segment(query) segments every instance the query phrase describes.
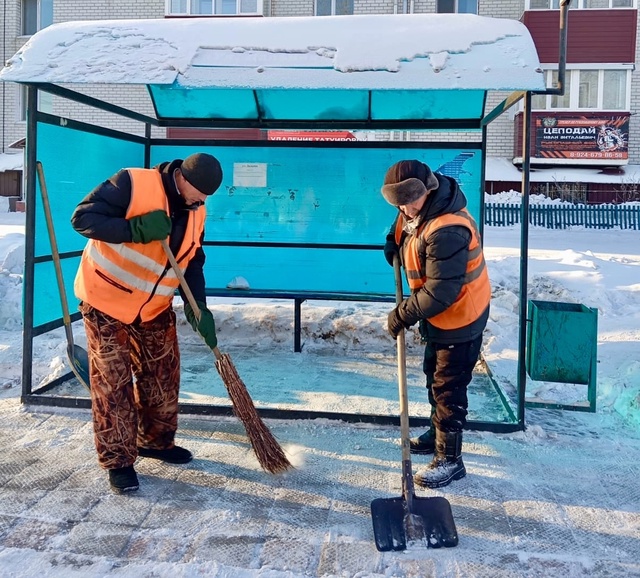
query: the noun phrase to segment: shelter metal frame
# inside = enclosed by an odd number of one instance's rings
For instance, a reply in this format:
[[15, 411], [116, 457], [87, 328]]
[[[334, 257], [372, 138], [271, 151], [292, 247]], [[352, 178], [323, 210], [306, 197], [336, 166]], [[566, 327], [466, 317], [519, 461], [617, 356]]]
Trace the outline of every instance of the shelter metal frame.
[[[485, 160], [488, 124], [518, 102], [524, 100], [522, 195], [522, 211], [519, 334], [518, 361], [518, 378], [516, 386], [515, 412], [483, 359], [490, 379], [512, 420], [508, 423], [477, 420], [469, 420], [467, 429], [500, 432], [511, 432], [525, 429], [525, 395], [526, 373], [525, 363], [528, 225], [528, 202], [530, 150], [531, 91], [518, 91], [513, 93], [495, 109], [480, 119], [456, 119], [372, 120], [370, 114], [368, 120], [319, 120], [215, 119], [152, 118], [57, 85], [25, 82], [27, 94], [26, 199], [28, 207], [35, 205], [36, 191], [37, 122], [71, 126], [132, 140], [143, 145], [145, 166], [150, 165], [151, 147], [159, 141], [151, 138], [152, 127], [295, 129], [329, 130], [333, 129], [390, 130], [460, 130], [481, 131], [480, 149]], [[127, 135], [120, 132], [46, 114], [37, 110], [37, 95], [38, 89], [75, 102], [144, 123], [146, 136]], [[35, 217], [34, 211], [28, 211], [26, 221], [25, 262], [25, 301], [23, 355], [25, 359], [33, 359], [33, 302], [34, 295]], [[23, 363], [22, 384], [22, 403], [66, 407], [90, 407], [90, 400], [86, 398], [74, 398], [49, 395], [52, 389], [72, 377], [71, 373], [61, 376], [33, 391], [32, 384], [32, 369], [30, 363]], [[267, 418], [334, 419], [352, 422], [367, 422], [379, 424], [399, 424], [399, 417], [390, 415], [372, 415], [259, 408], [260, 415]], [[563, 94], [566, 59], [566, 22], [570, 0], [561, 0], [561, 33], [558, 87], [535, 94]], [[232, 415], [232, 407], [184, 403], [179, 405], [182, 414]], [[40, 327], [37, 335], [62, 326], [62, 320]], [[429, 418], [411, 417], [411, 426], [429, 425]], [[484, 202], [480, 202], [480, 228], [484, 218]], [[198, 144], [199, 138], [189, 141], [180, 139], [180, 144]], [[480, 182], [484, 183], [485, 163], [482, 162]], [[424, 143], [415, 143], [415, 148], [427, 148]], [[384, 142], [385, 147], [393, 148], [394, 143]], [[81, 317], [77, 312], [71, 319], [77, 320]], [[406, 149], [408, 142], [397, 143]], [[241, 146], [247, 143], [237, 142], [233, 146]], [[268, 146], [279, 146], [273, 140]]]
[[[34, 206], [36, 193], [36, 181], [35, 170], [37, 143], [37, 123], [57, 124], [105, 135], [116, 135], [120, 138], [143, 144], [145, 148], [145, 166], [149, 166], [150, 150], [154, 144], [169, 144], [173, 142], [185, 145], [211, 144], [211, 141], [199, 139], [155, 139], [150, 136], [152, 126], [160, 126], [159, 122], [154, 119], [55, 85], [35, 85], [28, 84], [28, 128], [26, 154], [27, 180], [26, 194], [27, 206]], [[88, 125], [80, 121], [66, 119], [37, 110], [37, 90], [43, 90], [71, 100], [145, 123], [145, 136], [132, 135], [110, 129]], [[33, 354], [33, 338], [62, 326], [62, 320], [48, 323], [33, 331], [33, 306], [29, 302], [33, 297], [33, 267], [35, 263], [51, 259], [51, 257], [36, 257], [34, 244], [35, 220], [33, 212], [28, 212], [26, 223], [25, 262], [25, 308], [23, 346], [24, 358], [31, 358]], [[52, 395], [53, 389], [73, 378], [71, 371], [34, 390], [31, 385], [33, 376], [31, 364], [24, 364], [22, 378], [22, 402], [34, 405], [89, 408], [91, 403], [89, 398], [65, 397]], [[400, 416], [265, 408], [258, 408], [260, 415], [266, 418], [293, 419], [327, 419], [390, 425], [398, 425]], [[483, 358], [481, 362], [509, 418], [510, 422], [497, 422], [481, 420], [469, 420], [468, 429], [481, 431], [510, 432], [524, 429], [524, 422], [517, 419], [518, 412], [513, 410], [510, 402], [493, 377]], [[180, 403], [180, 412], [186, 414], [232, 416], [232, 407], [207, 404]], [[465, 143], [432, 143], [400, 141], [394, 144], [399, 148], [423, 149], [436, 145], [440, 148], [465, 148]], [[393, 148], [394, 142], [357, 142], [359, 148]], [[317, 148], [332, 146], [351, 147], [351, 143], [319, 143], [298, 143]], [[429, 426], [429, 418], [411, 416], [411, 427]], [[295, 313], [295, 325], [300, 325], [300, 305], [307, 298], [302, 297], [294, 299]], [[335, 128], [335, 123], [307, 123], [304, 128], [325, 129]], [[255, 141], [234, 141], [233, 145], [238, 147], [255, 145]], [[292, 145], [287, 141], [269, 141], [269, 147]], [[486, 150], [486, 129], [483, 128], [481, 147], [483, 157]], [[447, 121], [430, 122], [434, 126], [451, 128]], [[80, 257], [81, 251], [70, 253], [62, 253], [61, 257]], [[71, 321], [78, 321], [82, 316], [76, 312], [71, 315]], [[359, 248], [382, 250], [380, 246], [359, 246]], [[390, 124], [398, 131], [400, 123], [405, 128], [405, 121]], [[221, 128], [217, 120], [206, 125]], [[385, 301], [382, 297], [373, 296], [374, 301]], [[217, 241], [205, 241], [205, 244], [217, 245]], [[296, 342], [295, 349], [300, 351], [300, 343]], [[484, 181], [484, 164], [480, 181]], [[175, 126], [168, 122], [164, 126]], [[409, 123], [414, 129], [416, 123]]]

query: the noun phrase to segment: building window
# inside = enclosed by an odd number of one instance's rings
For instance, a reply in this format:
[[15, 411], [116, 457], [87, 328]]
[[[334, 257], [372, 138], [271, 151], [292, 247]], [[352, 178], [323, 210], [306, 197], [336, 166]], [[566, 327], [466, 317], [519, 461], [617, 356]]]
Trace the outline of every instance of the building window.
[[[630, 111], [629, 78], [630, 70], [621, 70], [617, 69], [605, 70], [591, 69], [587, 70], [567, 70], [565, 80], [565, 92], [564, 96], [556, 95], [533, 95], [532, 106], [534, 110], [556, 109], [579, 110], [619, 110]], [[556, 86], [558, 74], [556, 70], [546, 71], [546, 78], [547, 86]]]
[[478, 14], [478, 0], [437, 0], [437, 13], [463, 13]]
[[33, 35], [39, 30], [45, 28], [53, 23], [53, 0], [22, 0], [22, 35]]
[[316, 0], [316, 16], [341, 15], [354, 15], [354, 0]]
[[593, 109], [597, 108], [598, 100], [598, 85], [599, 71], [595, 70], [584, 70], [579, 72], [579, 83], [578, 108]]
[[528, 4], [528, 9], [534, 10], [539, 9], [555, 9], [559, 8], [559, 0], [529, 0]]
[[[27, 87], [22, 85], [18, 87], [19, 92], [18, 95], [18, 121], [26, 121], [27, 105]], [[51, 114], [53, 111], [53, 96], [49, 93], [38, 91], [38, 109], [39, 111]]]
[[262, 15], [263, 5], [263, 0], [166, 0], [166, 14], [170, 16], [204, 16]]
[[627, 102], [627, 71], [613, 70], [603, 70], [603, 108], [613, 110], [624, 110], [629, 108]]
[[[569, 5], [570, 9], [578, 8], [579, 9], [598, 9], [621, 8], [635, 8], [638, 0], [575, 0]], [[525, 9], [532, 10], [543, 9], [541, 10], [559, 9], [560, 0], [526, 0], [526, 4]]]
[[[563, 109], [570, 108], [571, 96], [571, 91], [570, 72], [568, 72], [565, 78], [565, 89], [563, 95], [551, 95], [549, 104], [549, 108], [556, 109]], [[551, 71], [551, 86], [558, 86], [558, 71]]]

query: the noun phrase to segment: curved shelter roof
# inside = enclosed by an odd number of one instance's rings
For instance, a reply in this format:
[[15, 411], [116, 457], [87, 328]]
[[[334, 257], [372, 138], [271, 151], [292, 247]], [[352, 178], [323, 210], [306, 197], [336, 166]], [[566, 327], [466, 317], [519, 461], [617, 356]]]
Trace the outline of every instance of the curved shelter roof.
[[0, 80], [47, 86], [92, 83], [116, 85], [131, 84], [147, 85], [161, 126], [196, 120], [222, 125], [229, 121], [247, 126], [290, 126], [300, 122], [369, 126], [399, 120], [415, 125], [432, 119], [481, 119], [487, 90], [545, 90], [544, 81], [535, 47], [526, 27], [518, 21], [461, 14], [368, 15], [336, 17], [120, 20], [71, 22], [51, 26], [35, 34], [0, 72]]

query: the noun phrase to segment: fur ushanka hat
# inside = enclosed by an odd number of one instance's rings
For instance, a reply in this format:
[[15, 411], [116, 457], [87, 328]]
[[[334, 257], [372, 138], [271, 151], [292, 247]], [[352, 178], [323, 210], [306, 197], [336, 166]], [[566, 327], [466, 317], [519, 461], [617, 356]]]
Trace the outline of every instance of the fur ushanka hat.
[[406, 160], [397, 162], [389, 168], [385, 176], [381, 192], [387, 202], [394, 206], [407, 205], [417, 200], [429, 191], [437, 189], [439, 185], [437, 178], [428, 166], [420, 161], [416, 160]]

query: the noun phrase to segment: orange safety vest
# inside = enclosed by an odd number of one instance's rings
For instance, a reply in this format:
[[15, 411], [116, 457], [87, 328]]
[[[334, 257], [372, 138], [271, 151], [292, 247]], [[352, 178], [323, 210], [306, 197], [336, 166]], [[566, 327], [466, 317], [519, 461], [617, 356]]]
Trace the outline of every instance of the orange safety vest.
[[[491, 294], [490, 284], [476, 223], [465, 208], [454, 213], [444, 214], [424, 223], [404, 244], [404, 265], [408, 283], [413, 293], [419, 290], [427, 281], [424, 264], [419, 263], [419, 244], [424, 242], [433, 232], [441, 228], [454, 225], [463, 226], [470, 230], [472, 237], [468, 250], [468, 262], [463, 286], [455, 302], [444, 311], [427, 320], [438, 329], [449, 330], [465, 327], [478, 319], [489, 305]], [[400, 247], [403, 231], [404, 217], [401, 213], [396, 223], [395, 236], [396, 244]]]
[[[125, 323], [131, 323], [139, 316], [142, 321], [152, 320], [169, 306], [179, 285], [179, 281], [168, 261], [160, 241], [153, 241], [146, 244], [129, 242], [117, 244], [90, 239], [85, 248], [74, 284], [75, 296], [106, 314]], [[126, 214], [126, 220], [161, 208], [169, 213], [168, 200], [165, 193], [160, 172], [153, 169], [128, 169], [131, 179], [131, 199]], [[176, 258], [183, 272], [199, 247], [206, 214], [206, 209], [202, 206], [195, 211], [190, 211], [185, 235]]]

